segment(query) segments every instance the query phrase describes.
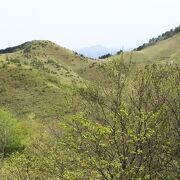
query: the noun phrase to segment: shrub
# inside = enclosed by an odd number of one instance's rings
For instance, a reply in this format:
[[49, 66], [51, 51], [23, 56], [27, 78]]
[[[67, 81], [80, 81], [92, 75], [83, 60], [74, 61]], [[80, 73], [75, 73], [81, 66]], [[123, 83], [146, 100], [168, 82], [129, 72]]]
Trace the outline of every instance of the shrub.
[[22, 148], [21, 137], [22, 137], [21, 134], [18, 122], [16, 119], [12, 118], [10, 114], [9, 113], [5, 111], [0, 109], [0, 152], [1, 154], [5, 154], [12, 153], [14, 151]]

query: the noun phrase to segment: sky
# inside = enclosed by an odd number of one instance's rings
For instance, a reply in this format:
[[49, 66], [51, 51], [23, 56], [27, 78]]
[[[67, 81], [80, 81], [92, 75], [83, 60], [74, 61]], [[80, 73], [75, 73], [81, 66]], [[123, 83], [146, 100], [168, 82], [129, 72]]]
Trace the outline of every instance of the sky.
[[77, 50], [83, 47], [98, 45], [102, 45], [111, 48], [116, 48], [123, 49], [136, 47], [149, 40], [150, 38], [155, 37], [170, 29], [180, 25], [180, 0], [0, 0], [0, 49], [21, 44], [21, 43], [32, 40], [49, 40], [70, 49]]

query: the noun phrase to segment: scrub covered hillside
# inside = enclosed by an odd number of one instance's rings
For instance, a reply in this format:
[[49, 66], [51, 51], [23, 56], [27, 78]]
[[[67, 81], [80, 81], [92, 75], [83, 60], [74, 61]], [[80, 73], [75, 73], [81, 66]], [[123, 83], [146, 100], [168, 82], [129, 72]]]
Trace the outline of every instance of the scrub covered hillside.
[[157, 42], [144, 48], [139, 51], [127, 52], [99, 61], [92, 60], [48, 41], [35, 41], [27, 42], [21, 45], [0, 51], [0, 166], [0, 177], [4, 180], [22, 180], [49, 179], [53, 180], [62, 179], [72, 180], [81, 179], [120, 179], [124, 180], [133, 179], [180, 179], [180, 146], [179, 142], [180, 128], [180, 51], [180, 34], [178, 33], [170, 37]]

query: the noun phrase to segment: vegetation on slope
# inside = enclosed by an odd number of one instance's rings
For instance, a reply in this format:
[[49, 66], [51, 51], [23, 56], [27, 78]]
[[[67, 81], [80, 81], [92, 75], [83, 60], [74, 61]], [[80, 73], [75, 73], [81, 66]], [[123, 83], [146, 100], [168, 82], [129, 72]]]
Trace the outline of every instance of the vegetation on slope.
[[107, 63], [111, 64], [112, 60], [115, 59], [121, 59], [123, 53], [124, 60], [127, 61], [131, 60], [133, 64], [137, 66], [137, 67], [142, 66], [144, 66], [148, 64], [158, 63], [159, 64], [166, 63], [173, 64], [180, 63], [180, 50], [179, 46], [180, 42], [180, 33], [177, 33], [177, 34], [165, 40], [159, 42], [152, 46], [150, 46], [140, 51], [125, 52], [118, 55], [113, 56], [107, 59], [106, 62]]
[[31, 41], [33, 42], [28, 42], [20, 46], [13, 48], [13, 52], [0, 55], [0, 106], [6, 108], [21, 118], [27, 118], [30, 116], [40, 119], [44, 120], [48, 119], [55, 118], [59, 119], [63, 114], [69, 113], [69, 109], [65, 106], [67, 99], [66, 101], [66, 97], [73, 95], [72, 84], [77, 84], [82, 85], [83, 79], [92, 79], [95, 75], [94, 71], [96, 64], [96, 62], [83, 58], [72, 52], [53, 43], [49, 41]]
[[118, 65], [116, 61], [111, 67], [107, 66], [106, 70], [109, 75], [109, 79], [101, 79], [100, 82], [93, 85], [87, 84], [87, 86], [79, 89], [78, 99], [75, 98], [73, 102], [85, 110], [72, 116], [66, 117], [61, 121], [53, 120], [46, 124], [42, 124], [36, 121], [34, 127], [26, 126], [27, 129], [33, 128], [34, 135], [27, 134], [28, 141], [23, 151], [14, 153], [4, 160], [1, 169], [1, 176], [5, 179], [84, 179], [84, 177], [88, 179], [179, 179], [179, 115], [180, 103], [179, 99], [180, 91], [179, 87], [180, 73], [179, 66], [169, 65], [159, 65], [147, 66], [145, 69], [137, 70], [133, 79], [129, 78], [132, 67], [120, 62]]
[[119, 56], [113, 56], [106, 61], [99, 62], [91, 61], [53, 43], [48, 41], [35, 41], [26, 43], [13, 49], [0, 55], [0, 107], [5, 110], [0, 110], [0, 154], [0, 178], [5, 179], [13, 179], [18, 180], [29, 179], [70, 179], [150, 179], [179, 179], [180, 169], [179, 139], [180, 91], [180, 67], [178, 63], [179, 34], [160, 42], [141, 51], [132, 53], [123, 53]]
[[143, 50], [144, 48], [154, 45], [159, 42], [167, 39], [172, 37], [177, 34], [180, 33], [180, 26], [177, 27], [166, 32], [161, 35], [160, 35], [156, 38], [154, 38], [150, 39], [148, 43], [144, 43], [144, 44], [140, 46], [133, 50], [138, 51]]

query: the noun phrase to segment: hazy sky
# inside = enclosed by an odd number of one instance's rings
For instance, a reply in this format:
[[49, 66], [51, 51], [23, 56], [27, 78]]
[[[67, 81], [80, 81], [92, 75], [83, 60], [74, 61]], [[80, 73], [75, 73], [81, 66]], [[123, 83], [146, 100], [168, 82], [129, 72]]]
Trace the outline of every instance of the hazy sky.
[[26, 41], [37, 39], [51, 40], [63, 46], [76, 50], [84, 46], [99, 45], [103, 45], [107, 47], [120, 48], [125, 47], [123, 48], [135, 47], [147, 41], [152, 37], [156, 37], [157, 36], [165, 31], [180, 25], [180, 0], [0, 0], [0, 49], [5, 47], [17, 45]]

